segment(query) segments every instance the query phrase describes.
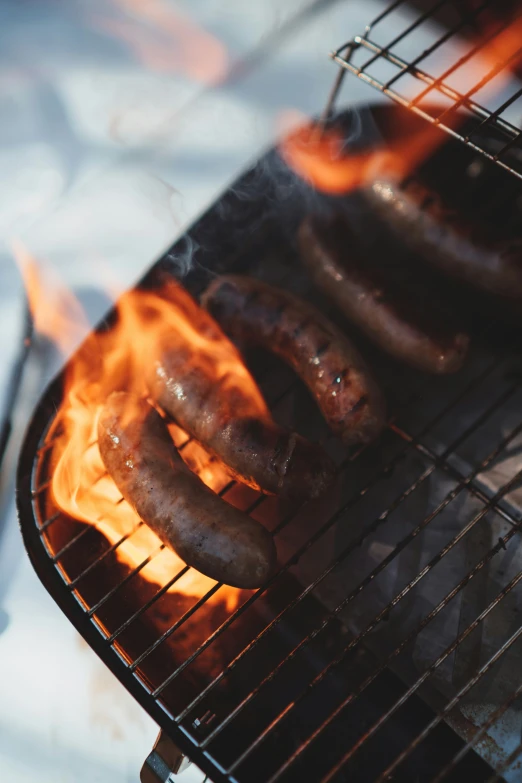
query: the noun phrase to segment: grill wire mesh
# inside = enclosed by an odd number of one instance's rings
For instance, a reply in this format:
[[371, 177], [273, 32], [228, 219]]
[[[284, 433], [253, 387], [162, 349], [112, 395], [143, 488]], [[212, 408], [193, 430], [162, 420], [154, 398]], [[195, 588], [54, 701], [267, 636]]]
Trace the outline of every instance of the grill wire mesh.
[[[168, 617], [165, 630], [134, 655], [122, 637], [190, 571], [185, 567], [151, 595], [144, 595], [128, 616], [120, 616], [116, 627], [110, 626], [103, 608], [128, 588], [150, 561], [161, 556], [162, 546], [146, 555], [140, 564], [90, 598], [83, 586], [136, 530], [130, 530], [115, 544], [91, 551], [88, 536], [93, 535], [91, 527], [52, 538], [53, 527], [64, 522], [50, 498], [47, 456], [52, 450], [52, 441], [43, 439], [33, 474], [33, 505], [39, 534], [65, 585], [97, 627], [106, 647], [115, 652], [175, 725], [179, 726], [227, 780], [254, 780], [247, 761], [263, 750], [302, 702], [312, 697], [325, 681], [371, 641], [375, 628], [393, 625], [393, 613], [430, 574], [479, 531], [480, 546], [469, 551], [466, 569], [423, 615], [416, 615], [407, 635], [387, 647], [366, 674], [350, 687], [289, 755], [260, 780], [292, 779], [292, 770], [350, 704], [357, 701], [395, 661], [399, 660], [428, 626], [442, 616], [453, 601], [463, 600], [497, 560], [503, 577], [496, 575], [478, 601], [471, 593], [475, 615], [468, 619], [464, 602], [454, 638], [419, 669], [395, 701], [388, 702], [353, 742], [345, 744], [337, 759], [315, 779], [334, 780], [365, 745], [449, 660], [455, 669], [459, 650], [472, 640], [465, 654], [477, 665], [458, 680], [451, 697], [445, 697], [421, 731], [387, 762], [375, 780], [385, 781], [443, 720], [455, 718], [471, 691], [498, 671], [505, 656], [521, 651], [522, 624], [517, 617], [522, 571], [517, 555], [522, 517], [515, 490], [522, 479], [522, 465], [502, 467], [522, 442], [520, 359], [492, 354], [476, 356], [456, 379], [427, 379], [394, 366], [385, 382], [394, 413], [378, 450], [374, 447], [342, 456], [341, 472], [344, 491], [333, 512], [314, 509], [311, 529], [296, 508], [270, 521], [282, 557], [282, 569], [260, 590], [243, 595], [239, 607], [219, 617], [215, 625], [161, 681], [153, 681], [143, 666], [174, 635], [192, 622], [222, 587], [215, 585], [205, 595], [186, 606], [177, 618]], [[272, 682], [280, 686], [280, 679], [344, 612], [350, 613], [357, 600], [404, 557], [426, 533], [437, 526], [449, 509], [449, 519], [441, 525], [446, 541], [395, 594], [388, 596], [372, 619], [343, 637], [313, 677], [287, 699], [246, 744], [236, 741], [225, 765], [219, 758], [219, 740], [251, 711]], [[377, 559], [364, 575], [343, 583], [343, 598], [329, 601], [329, 609], [300, 633], [285, 650], [241, 690], [228, 711], [219, 709], [219, 699], [212, 701], [212, 692], [223, 693], [222, 687], [265, 641], [271, 644], [279, 626], [348, 561], [373, 547]], [[289, 570], [297, 573], [300, 588], [265, 620], [262, 627], [212, 673], [207, 682], [175, 714], [164, 695], [197, 660], [234, 629], [248, 610], [277, 588]], [[464, 726], [465, 743], [429, 779], [445, 780], [472, 748], [491, 741], [491, 729], [506, 715], [516, 711], [522, 684], [518, 676], [502, 690], [502, 700], [493, 701]], [[299, 409], [300, 386], [281, 371], [266, 370], [260, 381], [275, 411], [292, 400], [292, 410]], [[509, 597], [516, 596], [509, 608], [516, 619], [482, 649], [481, 630]], [[405, 507], [437, 476], [443, 487], [435, 504], [420, 515], [416, 503], [409, 512]], [[319, 570], [321, 543], [339, 524], [348, 538]], [[491, 753], [488, 760], [498, 764], [499, 775], [516, 767], [521, 749], [517, 744], [508, 754]], [[407, 534], [383, 542], [380, 532], [403, 514], [410, 520]], [[463, 455], [482, 429], [487, 433], [488, 446], [465, 466]], [[272, 266], [279, 285], [295, 286], [294, 276], [279, 259]], [[254, 515], [274, 501], [261, 495], [239, 504]], [[375, 517], [357, 509], [366, 498], [381, 498]], [[313, 577], [299, 571], [302, 558], [317, 561]], [[505, 471], [493, 487], [487, 477], [490, 466], [499, 466]], [[353, 470], [365, 459], [376, 464], [371, 476]], [[69, 565], [76, 549], [84, 552], [81, 566]], [[221, 490], [222, 496], [233, 499], [233, 481]], [[297, 520], [301, 535], [284, 536]], [[441, 448], [443, 433], [452, 432], [446, 446]], [[414, 480], [404, 463], [413, 464]]]
[[[331, 54], [341, 68], [327, 106], [326, 115], [332, 110], [346, 72], [351, 73], [405, 107], [459, 139], [517, 176], [522, 177], [521, 125], [522, 117], [522, 86], [517, 78], [507, 78], [511, 71], [520, 72], [522, 54], [522, 10], [519, 3], [505, 4], [492, 0], [465, 2], [446, 0], [422, 4], [430, 6], [411, 21], [411, 11], [401, 24], [404, 0], [396, 0], [369, 24], [362, 35], [358, 35]], [[457, 112], [467, 114], [466, 132], [461, 132], [456, 122]], [[388, 33], [390, 22], [393, 29], [404, 29], [390, 40]], [[494, 128], [498, 143], [491, 145], [491, 133]]]
[[[339, 492], [324, 502], [291, 509], [227, 482], [219, 494], [265, 522], [276, 538], [282, 566], [264, 587], [254, 592], [242, 591], [238, 606], [229, 610], [218, 583], [197, 599], [183, 597], [183, 585], [191, 570], [186, 566], [159, 585], [143, 587], [147, 565], [162, 557], [164, 545], [147, 553], [135, 568], [121, 568], [117, 550], [137, 532], [133, 527], [111, 545], [91, 526], [78, 525], [58, 511], [49, 492], [52, 448], [49, 426], [43, 427], [31, 477], [31, 500], [38, 539], [69, 595], [94, 626], [101, 642], [97, 649], [128, 686], [145, 694], [142, 701], [174, 737], [183, 736], [195, 759], [213, 779], [230, 781], [365, 780], [520, 780], [522, 680], [517, 663], [522, 652], [522, 558], [520, 542], [522, 519], [522, 368], [519, 349], [499, 350], [486, 322], [480, 344], [465, 369], [452, 378], [428, 379], [367, 352], [376, 363], [393, 412], [380, 443], [355, 452], [340, 452], [321, 429], [299, 384], [285, 369], [263, 356], [254, 367], [271, 408], [290, 424], [311, 424], [310, 436], [322, 439], [340, 466]], [[359, 36], [333, 55], [342, 68], [328, 107], [330, 112], [345, 73], [350, 71], [519, 176], [516, 151], [522, 132], [503, 115], [516, 112], [517, 88], [494, 109], [478, 104], [476, 90], [459, 91], [446, 80], [467, 55], [461, 53], [437, 78], [420, 67], [493, 4], [484, 2], [408, 61], [397, 54], [402, 41], [449, 4], [438, 1], [390, 43], [376, 43], [379, 25], [384, 33], [386, 16], [401, 10], [397, 1]], [[294, 253], [281, 250], [249, 265], [246, 271], [307, 296], [311, 293], [296, 271]], [[379, 738], [419, 695], [430, 707], [406, 735], [393, 735], [387, 753]], [[432, 771], [410, 778], [404, 770], [429, 752], [430, 738], [436, 738]], [[460, 107], [476, 122], [475, 131], [456, 131], [450, 115]], [[447, 99], [444, 111], [433, 117], [423, 105], [434, 93]], [[440, 731], [447, 722], [463, 740], [455, 746]], [[491, 767], [465, 767], [475, 749]], [[370, 69], [385, 62], [395, 73], [378, 79]], [[490, 128], [506, 140], [492, 152]], [[356, 712], [368, 694], [374, 712]], [[332, 743], [332, 728], [340, 724], [342, 742]], [[398, 678], [383, 696], [388, 671]], [[398, 87], [409, 77], [409, 87], [402, 94]], [[362, 65], [356, 57], [370, 54]]]

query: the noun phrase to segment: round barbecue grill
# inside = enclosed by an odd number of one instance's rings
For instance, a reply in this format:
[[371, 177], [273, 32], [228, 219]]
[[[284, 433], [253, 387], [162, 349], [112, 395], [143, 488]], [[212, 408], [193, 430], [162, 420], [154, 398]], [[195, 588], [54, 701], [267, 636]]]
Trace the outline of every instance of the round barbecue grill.
[[[183, 589], [190, 570], [186, 565], [160, 585], [145, 578], [147, 566], [165, 551], [161, 544], [133, 569], [120, 558], [118, 549], [137, 532], [131, 527], [113, 544], [98, 529], [67, 516], [57, 508], [50, 490], [56, 429], [55, 416], [63, 395], [63, 372], [46, 391], [30, 424], [18, 466], [17, 498], [22, 534], [32, 562], [43, 584], [89, 644], [165, 733], [142, 773], [165, 782], [181, 762], [172, 742], [214, 781], [340, 781], [517, 780], [522, 720], [518, 709], [522, 683], [517, 665], [522, 647], [522, 551], [519, 540], [522, 511], [520, 447], [522, 440], [522, 363], [517, 330], [497, 319], [493, 302], [484, 297], [471, 301], [457, 285], [451, 295], [468, 311], [476, 343], [466, 367], [454, 376], [431, 379], [390, 360], [339, 320], [362, 348], [386, 392], [391, 415], [381, 441], [357, 452], [344, 450], [328, 434], [309, 397], [289, 370], [269, 355], [253, 354], [248, 360], [270, 405], [281, 421], [322, 442], [339, 465], [339, 482], [330, 497], [292, 508], [228, 482], [219, 493], [263, 522], [273, 532], [278, 548], [280, 569], [260, 590], [239, 592], [233, 609], [219, 583], [198, 597]], [[501, 116], [516, 99], [491, 112], [447, 85], [445, 73], [435, 79], [420, 69], [422, 62], [443, 40], [409, 64], [394, 54], [394, 45], [374, 42], [372, 26], [333, 55], [342, 68], [324, 119], [330, 123], [343, 75], [350, 70], [404, 105], [362, 109], [356, 116], [363, 130], [357, 144], [372, 145], [429, 118], [441, 127], [441, 145], [422, 167], [422, 174], [477, 218], [493, 221], [501, 232], [513, 232], [520, 223], [520, 161], [516, 148], [522, 132]], [[225, 271], [244, 272], [289, 289], [327, 307], [305, 275], [295, 247], [295, 228], [309, 209], [343, 209], [368, 247], [396, 253], [389, 238], [374, 227], [358, 198], [321, 197], [299, 181], [271, 149], [187, 233], [199, 250], [198, 263], [182, 281], [196, 297], [213, 274]], [[175, 260], [184, 252], [185, 237], [157, 262], [140, 285], [147, 288], [180, 271]], [[422, 97], [403, 98], [396, 87], [400, 76], [414, 77], [421, 83]], [[388, 81], [367, 75], [380, 57], [399, 71]], [[350, 137], [354, 114], [349, 112], [333, 117]], [[371, 63], [353, 64], [360, 53], [371, 52]], [[462, 30], [462, 20], [444, 33], [444, 40]], [[439, 94], [452, 101], [451, 110], [436, 103]], [[468, 21], [490, 4], [484, 3], [465, 17]], [[384, 32], [386, 14], [375, 23]]]

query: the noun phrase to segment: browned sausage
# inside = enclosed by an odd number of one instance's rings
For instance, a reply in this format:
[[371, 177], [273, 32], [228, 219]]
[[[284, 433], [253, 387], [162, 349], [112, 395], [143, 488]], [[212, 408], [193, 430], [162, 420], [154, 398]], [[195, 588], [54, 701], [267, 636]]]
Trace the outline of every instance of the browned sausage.
[[380, 432], [385, 420], [385, 404], [381, 393], [359, 354], [349, 340], [326, 318], [308, 303], [288, 293], [251, 278], [230, 275], [219, 278], [212, 282], [203, 297], [203, 304], [230, 335], [263, 346], [283, 358], [296, 372], [310, 389], [331, 429], [348, 444], [369, 442]]
[[273, 539], [264, 527], [244, 513], [231, 506], [210, 490], [185, 464], [176, 450], [162, 418], [146, 401], [123, 392], [114, 392], [108, 399], [100, 415], [98, 427], [99, 449], [106, 468], [124, 497], [148, 526], [188, 564], [217, 581], [243, 588], [258, 588], [270, 575], [275, 565], [276, 555]]
[[453, 210], [449, 209], [435, 191], [429, 190], [418, 178], [411, 178], [403, 185], [384, 177], [373, 181], [364, 191], [367, 200], [378, 215], [408, 246], [444, 272], [483, 290], [516, 300], [522, 300], [522, 238], [502, 241], [486, 236], [483, 226], [469, 223]]
[[415, 269], [396, 266], [386, 266], [385, 262], [362, 257], [347, 226], [340, 216], [330, 219], [310, 216], [302, 224], [299, 231], [300, 251], [312, 278], [344, 315], [352, 321], [385, 351], [419, 369], [436, 374], [452, 373], [460, 368], [468, 350], [469, 336], [453, 326], [442, 304], [438, 304], [435, 290]]
[[244, 364], [240, 354], [216, 323], [182, 288], [172, 293], [171, 302], [183, 310], [191, 329], [197, 334], [196, 340], [186, 341], [181, 333], [162, 333], [156, 348], [156, 358], [152, 355], [146, 381], [150, 396], [166, 413], [227, 465], [235, 476], [249, 485], [264, 492], [301, 499], [319, 496], [335, 475], [335, 466], [321, 447], [279, 427], [273, 420], [257, 385]]

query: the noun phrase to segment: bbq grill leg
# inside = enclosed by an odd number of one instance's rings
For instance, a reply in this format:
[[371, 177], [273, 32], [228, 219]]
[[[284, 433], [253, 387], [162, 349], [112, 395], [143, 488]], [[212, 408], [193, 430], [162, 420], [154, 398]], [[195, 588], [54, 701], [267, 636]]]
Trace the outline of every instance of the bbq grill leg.
[[190, 766], [191, 762], [179, 749], [169, 737], [162, 731], [160, 731], [153, 749], [145, 761], [141, 770], [140, 777], [141, 783], [168, 783], [171, 779], [171, 775], [180, 774]]

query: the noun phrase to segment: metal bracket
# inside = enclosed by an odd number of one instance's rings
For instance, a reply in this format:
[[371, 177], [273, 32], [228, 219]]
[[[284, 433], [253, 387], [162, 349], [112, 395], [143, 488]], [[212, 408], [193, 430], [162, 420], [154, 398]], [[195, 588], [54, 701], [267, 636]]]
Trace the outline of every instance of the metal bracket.
[[153, 749], [145, 761], [140, 773], [140, 777], [141, 783], [169, 783], [172, 775], [177, 775], [183, 772], [190, 766], [191, 762], [179, 749], [171, 739], [161, 730], [155, 742]]

